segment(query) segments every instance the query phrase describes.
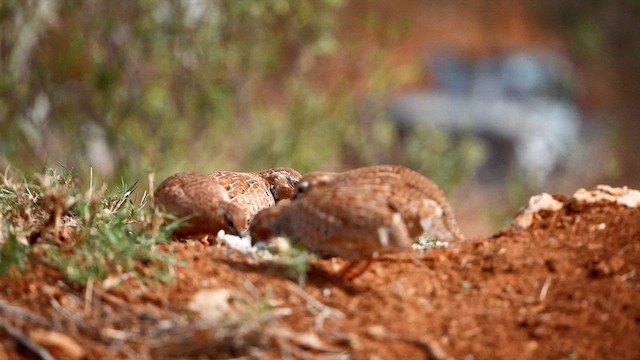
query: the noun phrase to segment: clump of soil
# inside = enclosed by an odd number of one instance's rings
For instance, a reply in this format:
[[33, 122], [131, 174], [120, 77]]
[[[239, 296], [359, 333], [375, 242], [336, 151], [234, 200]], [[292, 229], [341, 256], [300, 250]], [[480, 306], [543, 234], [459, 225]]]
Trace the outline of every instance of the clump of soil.
[[[101, 283], [82, 289], [65, 284], [57, 271], [35, 262], [21, 278], [0, 278], [0, 321], [52, 351], [75, 351], [71, 343], [85, 350], [77, 358], [152, 358], [190, 356], [207, 352], [211, 358], [245, 355], [278, 358], [286, 356], [299, 357], [338, 353], [351, 354], [356, 358], [478, 358], [537, 358], [640, 359], [640, 209], [605, 200], [590, 202], [556, 194], [552, 198], [563, 206], [533, 211], [529, 222], [506, 228], [489, 238], [476, 238], [452, 247], [434, 249], [424, 254], [412, 253], [385, 255], [372, 265], [372, 269], [352, 282], [343, 282], [335, 275], [341, 260], [318, 260], [313, 266], [303, 286], [286, 277], [282, 268], [252, 259], [224, 247], [204, 247], [199, 244], [174, 243], [169, 248], [188, 265], [176, 268], [176, 281], [172, 286], [124, 278], [119, 286]], [[14, 359], [30, 353], [5, 331], [0, 330], [0, 357]], [[193, 310], [194, 299], [205, 290], [214, 307], [235, 315], [231, 317]], [[196, 328], [197, 319], [208, 316], [226, 327]], [[69, 338], [55, 346], [37, 338], [51, 339], [52, 334], [65, 333]], [[252, 303], [265, 303], [267, 307], [253, 307]], [[41, 335], [45, 329], [50, 336]]]

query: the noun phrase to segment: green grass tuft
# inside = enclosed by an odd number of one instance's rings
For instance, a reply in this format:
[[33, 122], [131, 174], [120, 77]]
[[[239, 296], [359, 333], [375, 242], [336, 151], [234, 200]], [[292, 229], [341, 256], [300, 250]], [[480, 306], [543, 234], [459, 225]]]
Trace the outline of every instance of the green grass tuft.
[[2, 238], [5, 242], [0, 249], [0, 276], [9, 273], [15, 266], [21, 272], [25, 270], [26, 266], [25, 260], [27, 252], [27, 248], [18, 242], [16, 235], [7, 231], [8, 237], [7, 239]]
[[160, 244], [168, 243], [176, 223], [161, 225], [164, 215], [150, 205], [148, 193], [144, 191], [139, 201], [135, 201], [133, 197], [137, 184], [122, 187], [110, 193], [104, 188], [95, 191], [92, 177], [88, 189], [83, 192], [75, 177], [68, 174], [60, 174], [53, 170], [47, 170], [42, 174], [38, 174], [32, 179], [25, 178], [21, 181], [15, 181], [5, 173], [0, 188], [0, 217], [3, 221], [0, 243], [0, 274], [4, 274], [14, 267], [21, 271], [28, 270], [29, 259], [43, 261], [59, 270], [68, 281], [81, 284], [127, 273], [133, 273], [145, 277], [166, 281], [171, 281], [172, 267], [179, 264], [168, 251], [158, 248]]

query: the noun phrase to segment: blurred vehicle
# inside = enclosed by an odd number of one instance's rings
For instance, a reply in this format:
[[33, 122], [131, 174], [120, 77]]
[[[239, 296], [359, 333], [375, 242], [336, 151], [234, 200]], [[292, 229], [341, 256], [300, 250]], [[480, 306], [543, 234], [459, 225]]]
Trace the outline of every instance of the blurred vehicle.
[[479, 180], [493, 182], [503, 180], [509, 172], [514, 172], [536, 185], [542, 185], [568, 158], [570, 152], [579, 142], [581, 117], [576, 105], [569, 97], [571, 82], [571, 67], [558, 55], [550, 53], [518, 52], [474, 62], [465, 60], [451, 53], [442, 52], [429, 63], [430, 74], [435, 84], [434, 90], [408, 93], [398, 96], [389, 107], [389, 114], [403, 139], [417, 125], [433, 126], [454, 135], [470, 133], [485, 141], [489, 156], [478, 172]]

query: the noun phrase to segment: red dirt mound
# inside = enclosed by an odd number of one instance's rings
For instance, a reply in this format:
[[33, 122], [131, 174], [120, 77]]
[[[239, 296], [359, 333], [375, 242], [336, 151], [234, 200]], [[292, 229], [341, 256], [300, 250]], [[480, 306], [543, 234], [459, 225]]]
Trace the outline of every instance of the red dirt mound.
[[[369, 271], [352, 282], [341, 282], [335, 274], [340, 260], [317, 260], [302, 287], [284, 276], [281, 268], [243, 256], [227, 248], [176, 243], [170, 246], [178, 258], [188, 261], [188, 266], [175, 268], [177, 279], [173, 285], [145, 284], [132, 278], [109, 290], [96, 283], [92, 288], [78, 289], [65, 284], [57, 272], [41, 264], [32, 264], [28, 273], [17, 279], [0, 279], [0, 322], [53, 352], [67, 358], [77, 350], [80, 358], [151, 358], [190, 356], [207, 352], [211, 358], [247, 355], [259, 357], [313, 357], [330, 354], [350, 354], [356, 358], [402, 358], [468, 359], [525, 358], [640, 359], [640, 209], [605, 200], [592, 203], [563, 196], [552, 197], [560, 203], [560, 209], [532, 211], [527, 228], [513, 225], [490, 238], [477, 238], [455, 246], [431, 250], [424, 254], [398, 254], [382, 256]], [[220, 309], [224, 314], [202, 311], [211, 320], [226, 328], [195, 328], [195, 312], [187, 311], [196, 294], [210, 303], [199, 308]], [[0, 358], [19, 358], [30, 353], [5, 331], [0, 331]], [[59, 341], [62, 332], [69, 337]]]

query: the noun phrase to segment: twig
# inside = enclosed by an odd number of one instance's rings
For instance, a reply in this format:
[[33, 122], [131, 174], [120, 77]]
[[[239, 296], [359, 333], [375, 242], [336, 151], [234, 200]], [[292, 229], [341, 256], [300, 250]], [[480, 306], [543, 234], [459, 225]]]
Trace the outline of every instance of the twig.
[[90, 279], [87, 283], [85, 290], [84, 297], [84, 309], [85, 313], [89, 313], [91, 311], [93, 300], [94, 287], [94, 283], [93, 279]]
[[97, 287], [94, 287], [93, 293], [103, 300], [104, 300], [122, 308], [128, 309], [141, 319], [158, 320], [163, 319], [157, 315], [150, 312], [140, 310], [136, 309], [133, 305], [126, 301], [114, 295], [113, 295], [102, 289]]
[[50, 321], [43, 317], [17, 307], [8, 304], [2, 300], [0, 300], [0, 312], [13, 317], [20, 317], [20, 318], [35, 324], [46, 326], [50, 326]]
[[103, 341], [121, 340], [121, 334], [113, 334], [109, 332], [109, 329], [101, 329], [95, 326], [93, 326], [85, 322], [78, 314], [68, 310], [64, 307], [54, 298], [50, 298], [50, 303], [53, 308], [65, 318], [69, 321], [76, 325], [78, 329], [85, 332], [90, 333], [95, 337]]
[[447, 360], [452, 359], [440, 346], [437, 341], [429, 339], [408, 337], [397, 334], [388, 332], [384, 327], [374, 327], [367, 330], [367, 335], [373, 339], [381, 341], [402, 341], [416, 346], [425, 352], [429, 360]]
[[63, 307], [55, 298], [51, 297], [49, 302], [52, 307], [62, 315], [69, 320], [76, 324], [83, 325], [84, 325], [80, 317]]
[[336, 318], [341, 319], [345, 317], [344, 313], [334, 308], [328, 306], [322, 303], [310, 295], [297, 285], [292, 283], [288, 283], [289, 289], [301, 297], [307, 302], [309, 309], [313, 312], [318, 314], [315, 320], [314, 324], [314, 328], [316, 332], [321, 332], [323, 327], [324, 321], [328, 318]]
[[45, 349], [32, 341], [25, 335], [17, 329], [4, 322], [4, 320], [0, 317], [0, 327], [7, 333], [17, 342], [23, 346], [35, 355], [38, 359], [45, 360], [55, 360], [51, 354]]
[[149, 190], [149, 196], [152, 203], [155, 203], [154, 193], [153, 190], [154, 188], [155, 172], [151, 172], [147, 174], [147, 175]]
[[340, 311], [334, 308], [324, 304], [316, 299], [310, 295], [297, 285], [293, 283], [288, 283], [289, 289], [294, 292], [301, 297], [306, 300], [311, 307], [321, 311], [326, 310], [324, 311], [329, 311], [335, 314], [339, 318], [344, 318], [344, 314]]
[[539, 301], [544, 301], [547, 295], [551, 282], [551, 278], [549, 277], [547, 277], [540, 291], [539, 297]]
[[138, 333], [110, 328], [102, 328], [86, 323], [81, 317], [76, 314], [71, 312], [63, 307], [56, 299], [51, 298], [50, 303], [54, 309], [78, 327], [80, 330], [88, 332], [100, 340], [108, 342], [116, 341], [120, 342], [129, 341], [139, 342], [145, 339], [144, 335]]

